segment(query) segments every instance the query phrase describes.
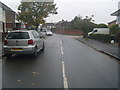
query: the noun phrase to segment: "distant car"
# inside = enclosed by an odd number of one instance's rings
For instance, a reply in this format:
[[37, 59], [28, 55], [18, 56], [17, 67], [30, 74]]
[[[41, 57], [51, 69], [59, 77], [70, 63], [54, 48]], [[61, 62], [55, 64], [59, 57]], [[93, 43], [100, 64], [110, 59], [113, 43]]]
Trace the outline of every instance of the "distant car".
[[8, 34], [5, 39], [3, 49], [6, 57], [11, 57], [12, 54], [32, 54], [35, 58], [37, 55], [37, 54], [41, 49], [43, 52], [45, 47], [44, 42], [42, 36], [38, 34], [35, 30], [28, 30], [30, 31], [26, 30], [15, 30], [17, 31], [13, 31]]
[[46, 32], [47, 37], [48, 36], [52, 36], [53, 35], [51, 31], [49, 30], [47, 31]]
[[42, 31], [41, 33], [44, 39], [45, 37], [46, 39], [46, 31]]

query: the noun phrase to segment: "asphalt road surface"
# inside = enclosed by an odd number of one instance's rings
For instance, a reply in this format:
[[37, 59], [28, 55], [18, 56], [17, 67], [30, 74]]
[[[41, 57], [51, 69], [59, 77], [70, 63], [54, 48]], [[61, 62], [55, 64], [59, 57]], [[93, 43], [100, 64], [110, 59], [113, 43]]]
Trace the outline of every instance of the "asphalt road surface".
[[35, 58], [30, 57], [32, 56], [26, 55], [16, 55], [14, 56], [10, 59], [3, 58], [2, 65], [2, 87], [5, 88], [117, 88], [118, 86], [118, 63], [115, 59], [108, 56], [95, 50], [76, 40], [75, 39], [68, 36], [54, 34], [53, 36], [50, 36], [45, 39], [45, 47], [46, 47], [44, 52], [40, 52], [38, 56]]

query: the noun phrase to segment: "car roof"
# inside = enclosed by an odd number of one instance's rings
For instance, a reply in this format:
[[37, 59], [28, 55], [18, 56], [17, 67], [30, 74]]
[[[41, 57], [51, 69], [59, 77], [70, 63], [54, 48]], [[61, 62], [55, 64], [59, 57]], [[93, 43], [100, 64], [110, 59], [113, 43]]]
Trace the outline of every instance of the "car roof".
[[47, 32], [51, 32], [51, 30], [47, 30]]
[[27, 32], [36, 31], [34, 30], [15, 30], [13, 31], [10, 32]]

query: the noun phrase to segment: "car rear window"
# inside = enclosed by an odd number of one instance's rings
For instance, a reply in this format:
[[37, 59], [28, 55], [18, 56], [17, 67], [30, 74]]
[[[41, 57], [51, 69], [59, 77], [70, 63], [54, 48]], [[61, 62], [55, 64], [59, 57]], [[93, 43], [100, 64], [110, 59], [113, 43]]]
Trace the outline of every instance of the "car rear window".
[[12, 32], [8, 34], [7, 39], [29, 39], [29, 37], [28, 32]]

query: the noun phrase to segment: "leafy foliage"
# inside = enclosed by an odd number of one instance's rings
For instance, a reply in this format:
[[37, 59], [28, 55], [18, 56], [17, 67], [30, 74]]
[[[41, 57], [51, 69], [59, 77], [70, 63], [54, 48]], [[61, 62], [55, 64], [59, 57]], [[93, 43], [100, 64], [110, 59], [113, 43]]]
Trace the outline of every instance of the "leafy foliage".
[[105, 24], [99, 24], [98, 23], [97, 28], [107, 28], [109, 27]]
[[118, 32], [118, 24], [112, 24], [114, 25], [110, 26], [110, 33], [114, 35], [116, 35]]
[[111, 40], [111, 36], [107, 34], [91, 34], [90, 33], [89, 38], [101, 41], [106, 42], [110, 42]]
[[95, 20], [91, 19], [95, 16], [93, 15], [90, 17], [86, 16], [83, 20], [82, 17], [78, 16], [80, 17], [76, 16], [71, 22], [73, 30], [74, 29], [79, 29], [83, 31], [84, 33], [84, 37], [87, 37], [87, 33], [93, 30], [93, 27], [94, 29], [97, 25], [94, 23], [92, 22]]
[[74, 29], [81, 29], [83, 20], [81, 19], [83, 18], [79, 17], [76, 16], [71, 22], [73, 30]]
[[108, 28], [110, 28], [110, 34], [115, 36], [117, 42], [118, 40], [120, 44], [120, 34], [118, 26], [118, 24], [114, 24]]
[[45, 23], [45, 18], [49, 16], [49, 14], [57, 14], [57, 13], [56, 9], [57, 10], [56, 6], [57, 5], [52, 2], [23, 2], [19, 5], [18, 10], [19, 10], [17, 18], [18, 20], [28, 24], [31, 25], [35, 25], [36, 27], [37, 28], [39, 24], [41, 24]]

